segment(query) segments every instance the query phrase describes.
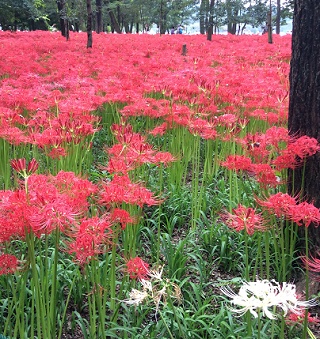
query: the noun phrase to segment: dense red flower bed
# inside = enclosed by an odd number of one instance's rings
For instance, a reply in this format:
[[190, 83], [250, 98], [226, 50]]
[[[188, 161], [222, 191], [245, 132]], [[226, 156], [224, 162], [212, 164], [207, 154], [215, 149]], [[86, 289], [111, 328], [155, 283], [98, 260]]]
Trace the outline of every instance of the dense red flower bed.
[[[94, 49], [86, 49], [86, 37], [84, 33], [72, 34], [70, 41], [65, 41], [60, 33], [38, 32], [0, 33], [0, 75], [1, 81], [0, 94], [0, 115], [1, 121], [0, 136], [13, 143], [30, 143], [42, 146], [88, 135], [95, 131], [97, 120], [90, 112], [105, 102], [122, 102], [127, 104], [122, 113], [124, 115], [150, 115], [156, 117], [161, 116], [187, 126], [190, 130], [208, 135], [213, 123], [234, 124], [240, 107], [243, 117], [256, 117], [267, 120], [271, 123], [285, 120], [287, 112], [288, 76], [291, 36], [275, 36], [275, 44], [268, 44], [264, 36], [214, 36], [212, 42], [207, 41], [205, 36], [108, 35], [104, 34], [94, 35]], [[145, 94], [156, 91], [172, 96], [172, 101], [146, 98]], [[188, 52], [185, 57], [181, 53], [183, 44], [187, 45]], [[220, 103], [229, 103], [221, 111]]]

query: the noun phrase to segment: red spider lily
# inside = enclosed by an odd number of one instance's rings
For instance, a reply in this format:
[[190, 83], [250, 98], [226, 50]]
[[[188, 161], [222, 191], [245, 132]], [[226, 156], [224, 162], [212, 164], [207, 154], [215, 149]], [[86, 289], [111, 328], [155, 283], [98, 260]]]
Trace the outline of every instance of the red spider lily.
[[148, 116], [154, 118], [164, 117], [170, 114], [170, 101], [163, 99], [158, 100], [151, 98], [145, 98], [138, 101], [125, 106], [121, 111], [122, 116], [126, 117], [133, 116]]
[[[60, 171], [56, 176], [34, 175], [30, 176], [28, 180], [30, 200], [35, 202], [39, 197], [43, 199], [44, 203], [50, 203], [53, 201], [61, 199], [75, 211], [80, 214], [85, 212], [89, 205], [88, 198], [95, 194], [99, 188], [86, 179], [83, 179], [77, 176], [72, 172], [68, 172]], [[42, 206], [42, 200], [38, 205]]]
[[286, 193], [280, 193], [282, 192], [269, 196], [266, 200], [262, 200], [258, 198], [256, 198], [257, 203], [262, 206], [266, 208], [270, 213], [274, 214], [278, 217], [282, 216], [286, 216], [289, 212], [290, 210], [296, 206], [296, 199], [288, 194]]
[[13, 273], [17, 270], [18, 266], [18, 260], [16, 256], [8, 254], [4, 254], [0, 255], [0, 275], [12, 274]]
[[149, 131], [149, 135], [150, 134], [154, 136], [158, 135], [160, 136], [164, 135], [167, 130], [168, 130], [169, 126], [170, 125], [166, 122], [165, 122], [160, 125], [155, 127], [153, 130]]
[[9, 190], [5, 191], [0, 191], [0, 242], [7, 242], [13, 240], [11, 239], [24, 238], [26, 230], [30, 230], [29, 217], [30, 210], [29, 205], [27, 199], [25, 190], [10, 191]]
[[303, 263], [306, 268], [307, 269], [314, 272], [320, 273], [320, 259], [312, 256], [307, 257], [305, 256], [304, 256], [301, 258]]
[[160, 204], [162, 201], [156, 199], [153, 195], [151, 191], [141, 185], [136, 183], [132, 183], [128, 175], [119, 176], [114, 174], [112, 181], [103, 184], [102, 190], [98, 193], [100, 197], [99, 202], [103, 204], [109, 205], [113, 203], [124, 203], [130, 204], [137, 205], [141, 207], [145, 204], [149, 206], [156, 205]]
[[76, 259], [80, 264], [84, 264], [95, 258], [99, 254], [106, 252], [109, 248], [112, 243], [113, 233], [111, 228], [112, 224], [111, 222], [104, 218], [93, 217], [89, 219], [82, 219], [76, 230], [75, 225], [72, 236], [75, 239], [68, 244], [68, 249], [69, 253], [74, 254]]
[[159, 165], [161, 164], [166, 165], [177, 160], [171, 153], [167, 152], [157, 152], [156, 154], [155, 152], [152, 163]]
[[275, 175], [274, 171], [269, 164], [253, 164], [252, 167], [252, 171], [254, 174], [256, 178], [257, 182], [258, 182], [265, 188], [269, 186], [274, 187], [275, 187], [281, 183], [280, 179]]
[[126, 265], [126, 269], [131, 279], [135, 279], [144, 280], [148, 279], [149, 269], [149, 264], [144, 261], [139, 257], [135, 257], [128, 260], [127, 259]]
[[133, 133], [131, 125], [118, 125], [114, 124], [112, 128], [117, 140], [121, 142], [120, 144], [116, 144], [109, 148], [107, 151], [110, 157], [110, 162], [106, 168], [106, 169], [112, 173], [121, 173], [125, 174], [129, 171], [144, 163], [158, 164], [162, 163], [166, 164], [175, 160], [175, 158], [168, 152], [158, 152], [152, 148], [152, 146], [145, 141], [145, 137], [137, 133]]
[[98, 191], [98, 187], [87, 179], [79, 177], [75, 173], [71, 172], [60, 171], [56, 176], [50, 176], [49, 179], [54, 185], [60, 193], [65, 195], [72, 199], [72, 205], [82, 211], [86, 210], [89, 205], [88, 198], [94, 196]]
[[275, 170], [282, 171], [280, 170], [287, 169], [294, 169], [300, 165], [301, 163], [302, 162], [299, 163], [297, 158], [296, 155], [291, 152], [287, 149], [283, 149], [285, 150], [282, 150], [279, 156], [277, 156], [273, 161], [272, 159], [272, 164], [275, 168]]
[[28, 177], [29, 176], [37, 171], [39, 165], [37, 161], [34, 159], [31, 160], [28, 164], [28, 166], [26, 166], [26, 159], [24, 158], [20, 159], [17, 159], [11, 160], [11, 165], [14, 170], [15, 170], [24, 177]]
[[61, 147], [53, 147], [49, 153], [48, 154], [49, 157], [53, 159], [57, 159], [61, 157], [65, 157], [67, 156], [67, 152], [65, 148]]
[[87, 180], [76, 177], [74, 173], [68, 172], [60, 172], [57, 176], [31, 175], [28, 178], [28, 193], [23, 189], [12, 191], [2, 191], [0, 197], [0, 241], [8, 241], [12, 238], [24, 237], [26, 231], [28, 232], [32, 229], [34, 233], [38, 236], [42, 234], [48, 234], [58, 228], [63, 232], [69, 229], [88, 208], [88, 197], [98, 189]]
[[110, 173], [114, 173], [119, 175], [124, 174], [126, 174], [130, 171], [135, 169], [137, 165], [134, 161], [129, 161], [125, 158], [122, 158], [116, 157], [114, 158], [110, 158], [107, 166], [100, 166], [101, 169], [104, 170], [108, 171]]
[[[305, 310], [302, 309], [300, 313], [301, 314], [297, 314], [292, 312], [287, 315], [285, 319], [286, 323], [290, 325], [293, 325], [297, 323], [303, 324], [303, 323], [305, 319]], [[320, 321], [320, 319], [317, 317], [312, 316], [308, 311], [307, 315], [307, 319], [308, 323], [318, 324]]]
[[37, 206], [31, 206], [30, 209], [29, 223], [33, 231], [39, 238], [41, 234], [49, 234], [56, 229], [58, 229], [63, 232], [76, 222], [77, 218], [80, 213], [73, 208], [75, 207], [70, 204], [70, 199], [64, 197], [63, 195], [57, 194], [55, 198], [49, 200], [48, 198], [44, 197], [38, 197]]
[[245, 207], [241, 205], [237, 205], [239, 206], [231, 211], [234, 213], [225, 212], [222, 217], [227, 226], [237, 231], [238, 232], [244, 230], [250, 235], [253, 235], [255, 231], [265, 231], [266, 227], [263, 224], [263, 220], [260, 214], [256, 213], [255, 209]]
[[221, 163], [221, 166], [225, 167], [230, 170], [235, 170], [239, 171], [242, 170], [247, 171], [251, 171], [252, 169], [252, 160], [249, 158], [245, 156], [239, 155], [229, 155], [225, 161]]
[[280, 142], [285, 142], [287, 143], [290, 139], [287, 128], [274, 126], [266, 130], [265, 135], [266, 143], [270, 145], [270, 144], [277, 148], [278, 148]]
[[195, 135], [199, 135], [205, 139], [216, 139], [217, 135], [217, 133], [215, 129], [214, 130], [214, 125], [208, 122], [207, 120], [199, 118], [197, 118], [189, 121], [187, 126], [191, 134]]
[[121, 229], [124, 230], [127, 226], [129, 224], [133, 224], [137, 222], [136, 218], [132, 217], [127, 211], [119, 208], [116, 208], [112, 210], [110, 214], [110, 220], [114, 223], [118, 222], [121, 226]]
[[307, 202], [303, 202], [291, 207], [287, 213], [288, 218], [295, 222], [299, 226], [303, 225], [306, 227], [310, 226], [311, 223], [315, 225], [316, 227], [319, 225], [320, 221], [320, 210], [312, 204]]
[[301, 159], [303, 159], [306, 157], [311, 156], [318, 152], [320, 150], [320, 146], [318, 142], [315, 138], [313, 138], [306, 136], [302, 136], [298, 138], [293, 138], [293, 141], [288, 144], [288, 152], [291, 152], [297, 156]]
[[11, 160], [11, 167], [18, 172], [25, 172], [26, 170], [26, 159], [24, 158], [20, 159], [17, 159]]
[[268, 149], [267, 148], [268, 146], [265, 139], [265, 136], [259, 133], [254, 134], [256, 135], [248, 134], [243, 138], [239, 139], [237, 139], [238, 144], [239, 142], [245, 150], [247, 154], [251, 156], [256, 162], [262, 162], [260, 163], [266, 162], [269, 157], [270, 153]]

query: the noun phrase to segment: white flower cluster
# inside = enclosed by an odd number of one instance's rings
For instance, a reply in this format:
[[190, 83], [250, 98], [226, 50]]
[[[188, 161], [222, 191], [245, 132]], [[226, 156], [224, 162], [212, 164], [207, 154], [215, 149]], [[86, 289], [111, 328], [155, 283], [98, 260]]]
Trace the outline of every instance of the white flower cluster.
[[262, 312], [262, 316], [265, 316], [271, 319], [276, 319], [276, 311], [282, 310], [284, 317], [289, 312], [297, 314], [301, 314], [301, 311], [309, 307], [317, 305], [317, 303], [314, 299], [307, 301], [299, 301], [297, 297], [296, 288], [294, 284], [284, 282], [281, 284], [273, 280], [261, 280], [254, 282], [244, 282], [237, 294], [227, 287], [222, 287], [221, 290], [224, 294], [232, 299], [231, 303], [239, 307], [231, 310], [241, 315], [245, 314], [248, 310], [254, 317], [258, 318], [258, 312]]
[[129, 294], [129, 298], [121, 301], [129, 305], [133, 305], [137, 306], [141, 304], [148, 299], [154, 303], [156, 307], [156, 313], [158, 312], [160, 303], [161, 301], [166, 302], [167, 297], [172, 298], [180, 303], [181, 299], [181, 291], [178, 285], [172, 282], [167, 279], [162, 279], [163, 270], [163, 266], [155, 270], [151, 270], [147, 273], [150, 280], [141, 279], [140, 282], [142, 286], [142, 290], [132, 289]]

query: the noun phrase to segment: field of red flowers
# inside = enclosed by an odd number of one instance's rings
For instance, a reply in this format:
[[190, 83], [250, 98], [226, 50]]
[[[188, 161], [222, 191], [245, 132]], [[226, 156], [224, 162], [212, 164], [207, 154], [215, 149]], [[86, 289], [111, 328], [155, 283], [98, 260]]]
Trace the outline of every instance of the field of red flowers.
[[[248, 299], [229, 310], [227, 297], [219, 292], [221, 287], [232, 284], [236, 289], [245, 281], [277, 281], [282, 283], [294, 279], [296, 269], [318, 269], [319, 265], [306, 257], [299, 263], [296, 248], [298, 227], [308, 227], [311, 222], [320, 224], [320, 211], [311, 204], [286, 194], [286, 169], [304, 165], [302, 160], [320, 150], [316, 140], [303, 136], [290, 137], [286, 128], [288, 107], [288, 78], [292, 36], [274, 36], [274, 44], [268, 44], [265, 36], [214, 36], [211, 42], [201, 35], [128, 35], [104, 34], [94, 35], [94, 47], [87, 50], [85, 33], [72, 33], [68, 42], [57, 32], [34, 32], [0, 33], [0, 207], [0, 332], [11, 338], [166, 338], [307, 338], [308, 322], [318, 322], [310, 307], [308, 314], [298, 301], [295, 287], [290, 288], [290, 298], [275, 304], [248, 305]], [[271, 287], [284, 298], [284, 286]], [[233, 318], [232, 311], [240, 313], [244, 319]]]

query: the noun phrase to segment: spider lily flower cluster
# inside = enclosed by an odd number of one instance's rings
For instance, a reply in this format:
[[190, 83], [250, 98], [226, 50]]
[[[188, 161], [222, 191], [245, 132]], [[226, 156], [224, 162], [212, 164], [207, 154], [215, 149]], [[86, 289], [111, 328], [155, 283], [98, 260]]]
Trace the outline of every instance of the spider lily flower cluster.
[[[135, 279], [139, 276], [139, 281], [141, 285], [142, 289], [140, 290], [133, 288], [129, 294], [129, 298], [121, 301], [129, 305], [133, 305], [137, 306], [145, 302], [150, 301], [156, 306], [156, 314], [159, 309], [161, 300], [165, 304], [168, 298], [176, 301], [180, 303], [182, 299], [181, 291], [179, 286], [168, 279], [164, 279], [162, 276], [164, 267], [162, 266], [155, 269], [148, 269], [149, 265], [139, 258], [135, 257], [137, 258], [132, 259], [136, 265], [134, 269], [132, 266], [132, 262], [127, 263], [128, 271], [131, 277]], [[131, 275], [133, 271], [135, 274]]]
[[221, 290], [225, 295], [231, 298], [231, 303], [237, 307], [230, 309], [241, 316], [248, 312], [250, 312], [256, 319], [260, 314], [270, 319], [275, 319], [280, 315], [286, 316], [289, 313], [300, 315], [302, 311], [317, 304], [316, 300], [312, 299], [308, 301], [300, 301], [298, 298], [295, 285], [290, 283], [285, 282], [280, 284], [280, 283], [273, 280], [260, 280], [253, 282], [244, 282], [238, 293], [236, 293], [228, 287], [222, 287]]

